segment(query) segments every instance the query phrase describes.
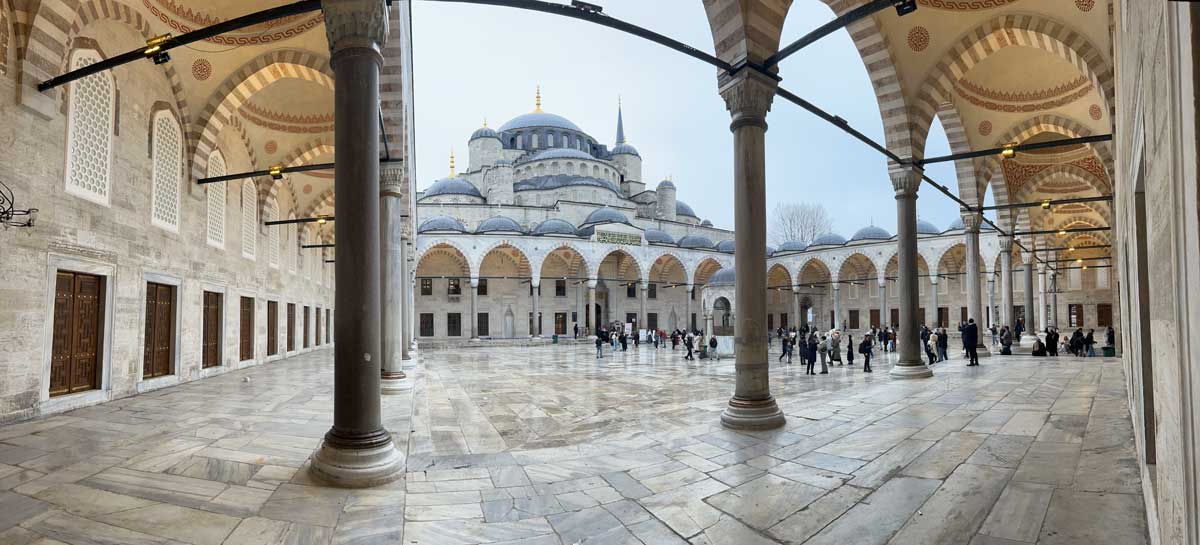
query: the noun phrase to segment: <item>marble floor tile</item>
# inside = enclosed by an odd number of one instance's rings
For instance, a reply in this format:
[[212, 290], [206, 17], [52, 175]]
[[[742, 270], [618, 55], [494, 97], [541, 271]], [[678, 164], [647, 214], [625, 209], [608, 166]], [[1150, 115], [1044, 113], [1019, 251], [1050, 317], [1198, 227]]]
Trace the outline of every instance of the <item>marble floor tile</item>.
[[1044, 545], [1079, 545], [1099, 543], [1118, 543], [1130, 545], [1146, 545], [1147, 535], [1143, 501], [1140, 495], [1122, 494], [1106, 494], [1058, 489], [1053, 492], [1038, 543]]
[[1032, 543], [1037, 540], [1054, 488], [1050, 485], [1013, 481], [1005, 488], [979, 532], [988, 536]]
[[731, 515], [757, 530], [764, 530], [777, 524], [789, 516], [825, 494], [826, 490], [815, 486], [800, 483], [772, 474], [768, 474], [711, 497], [706, 501], [711, 505]]

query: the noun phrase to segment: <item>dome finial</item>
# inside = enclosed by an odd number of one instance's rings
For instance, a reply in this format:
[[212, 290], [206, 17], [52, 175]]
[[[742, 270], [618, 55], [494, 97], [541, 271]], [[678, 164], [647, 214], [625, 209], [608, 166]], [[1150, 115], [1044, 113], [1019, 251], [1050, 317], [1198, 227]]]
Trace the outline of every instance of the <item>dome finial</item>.
[[449, 167], [449, 178], [453, 178], [456, 176], [455, 167], [455, 157], [453, 148], [452, 147], [450, 152]]
[[483, 128], [487, 128], [487, 121], [485, 116], [483, 119], [482, 126]]
[[541, 102], [540, 85], [536, 86], [535, 103], [535, 112], [542, 112]]

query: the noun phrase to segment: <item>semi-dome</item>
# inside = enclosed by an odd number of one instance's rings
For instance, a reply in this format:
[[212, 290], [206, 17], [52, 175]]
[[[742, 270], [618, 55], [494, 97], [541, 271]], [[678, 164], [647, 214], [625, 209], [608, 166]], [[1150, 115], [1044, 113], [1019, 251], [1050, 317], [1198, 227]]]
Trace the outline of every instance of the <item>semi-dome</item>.
[[632, 225], [627, 217], [619, 211], [605, 206], [605, 207], [597, 209], [588, 215], [582, 225], [589, 225], [603, 223], [620, 223]]
[[735, 269], [731, 268], [722, 268], [712, 275], [707, 282], [707, 286], [731, 286], [736, 284], [736, 276]]
[[504, 216], [495, 216], [485, 220], [479, 224], [475, 231], [477, 234], [498, 232], [524, 233], [525, 231], [518, 222], [511, 218]]
[[809, 246], [830, 245], [843, 245], [847, 242], [845, 238], [834, 233], [826, 233], [815, 238]]
[[424, 193], [422, 198], [440, 195], [465, 195], [479, 198], [483, 198], [481, 192], [470, 182], [463, 178], [446, 178], [434, 182]]
[[474, 140], [482, 138], [494, 138], [499, 139], [499, 134], [494, 130], [486, 126], [484, 126], [473, 132], [469, 140]]
[[927, 221], [923, 220], [917, 220], [917, 234], [938, 234], [942, 231], [935, 225]]
[[803, 242], [799, 241], [789, 241], [782, 244], [779, 248], [779, 252], [799, 252], [803, 251], [807, 248], [807, 244]]
[[532, 161], [550, 159], [566, 159], [566, 158], [595, 160], [595, 157], [583, 151], [572, 148], [552, 148], [538, 152], [528, 160]]
[[451, 232], [466, 233], [467, 229], [456, 219], [446, 216], [435, 216], [424, 221], [418, 226], [417, 230], [418, 234], [438, 232]]
[[728, 253], [734, 253], [735, 249], [735, 241], [731, 239], [718, 242], [714, 248], [718, 251]]
[[673, 237], [664, 231], [657, 229], [646, 229], [644, 232], [644, 236], [647, 242], [652, 243], [673, 244], [671, 245], [677, 244]]
[[681, 200], [676, 199], [676, 214], [679, 215], [687, 216], [699, 219], [695, 212], [688, 204]]
[[561, 116], [543, 111], [536, 111], [520, 115], [510, 120], [501, 126], [500, 131], [502, 132], [534, 127], [548, 127], [566, 129], [579, 132], [584, 132], [578, 126], [569, 120]]
[[576, 235], [576, 227], [568, 221], [556, 218], [552, 218], [544, 221], [537, 225], [532, 231], [532, 235]]
[[610, 180], [589, 177], [564, 174], [557, 174], [528, 178], [514, 183], [513, 188], [514, 192], [537, 190], [549, 190], [572, 186], [586, 186], [601, 187], [620, 194], [620, 188]]
[[693, 249], [713, 249], [714, 243], [709, 239], [701, 235], [686, 235], [678, 241], [678, 246], [682, 248]]
[[623, 154], [632, 155], [640, 157], [639, 153], [635, 147], [627, 143], [620, 143], [613, 148], [611, 152], [614, 155], [618, 155]]
[[884, 240], [889, 239], [893, 236], [889, 232], [882, 228], [872, 225], [863, 228], [859, 230], [849, 239], [853, 241], [862, 240]]

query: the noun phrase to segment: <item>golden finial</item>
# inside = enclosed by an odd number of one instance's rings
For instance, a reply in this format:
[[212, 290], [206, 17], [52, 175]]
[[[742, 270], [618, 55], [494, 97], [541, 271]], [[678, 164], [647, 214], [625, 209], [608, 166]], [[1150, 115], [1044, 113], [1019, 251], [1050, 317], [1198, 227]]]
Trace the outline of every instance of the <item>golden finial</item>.
[[483, 118], [483, 122], [482, 126], [485, 128], [487, 127], [487, 123], [486, 118], [487, 117]]
[[535, 112], [542, 112], [541, 103], [540, 85], [538, 85], [536, 89], [535, 102]]
[[453, 147], [450, 152], [449, 175], [450, 178], [454, 178], [456, 176], [455, 167], [455, 159]]

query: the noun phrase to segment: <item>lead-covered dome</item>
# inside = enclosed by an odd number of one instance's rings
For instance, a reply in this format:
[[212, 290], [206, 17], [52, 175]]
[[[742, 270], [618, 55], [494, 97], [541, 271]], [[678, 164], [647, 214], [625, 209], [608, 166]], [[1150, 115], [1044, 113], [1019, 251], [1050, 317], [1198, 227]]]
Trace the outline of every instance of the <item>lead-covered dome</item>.
[[947, 227], [947, 231], [957, 230], [961, 230], [965, 229], [965, 225], [961, 218], [954, 219], [951, 224]]
[[484, 126], [473, 132], [469, 140], [474, 140], [482, 138], [494, 138], [499, 139], [499, 134], [494, 130], [486, 126]]
[[776, 253], [776, 249], [769, 245], [767, 246], [766, 247], [766, 256], [769, 257]]
[[780, 252], [799, 252], [803, 251], [807, 248], [807, 244], [803, 242], [799, 241], [788, 241], [781, 245], [778, 250]]
[[678, 240], [678, 246], [682, 248], [693, 249], [713, 249], [714, 243], [709, 239], [701, 235], [688, 235]]
[[606, 206], [595, 210], [589, 214], [583, 223], [584, 226], [602, 223], [620, 223], [632, 225], [627, 217], [619, 211]]
[[843, 245], [847, 242], [845, 238], [834, 233], [826, 233], [815, 238], [809, 246], [830, 245]]
[[470, 182], [462, 178], [444, 178], [435, 182], [427, 189], [423, 192], [423, 198], [428, 197], [442, 195], [466, 195], [483, 199], [481, 192]]
[[683, 201], [676, 199], [676, 214], [679, 215], [687, 216], [699, 219], [692, 207]]
[[418, 234], [442, 232], [449, 232], [466, 233], [467, 229], [456, 219], [446, 216], [435, 216], [424, 221], [418, 226], [417, 230]]
[[731, 239], [723, 240], [717, 243], [715, 247], [716, 250], [721, 252], [728, 253], [734, 253], [735, 249], [735, 241]]
[[572, 148], [551, 148], [539, 152], [529, 159], [531, 161], [550, 159], [563, 159], [567, 158], [595, 160], [595, 157], [583, 151]]
[[601, 187], [620, 194], [620, 188], [610, 180], [589, 177], [564, 174], [557, 174], [553, 175], [547, 175], [524, 179], [514, 183], [513, 188], [514, 192], [538, 190], [549, 190], [572, 186], [586, 186]]
[[701, 226], [704, 227], [713, 227], [713, 225], [711, 221], [707, 219], [706, 219], [701, 222]]
[[707, 286], [731, 286], [736, 284], [736, 276], [735, 269], [731, 268], [722, 268], [712, 275], [707, 282]]
[[893, 236], [889, 232], [882, 228], [872, 225], [863, 228], [859, 230], [851, 237], [850, 241], [867, 240], [884, 240], [889, 239]]
[[534, 127], [548, 127], [566, 129], [579, 132], [584, 132], [578, 126], [569, 120], [561, 116], [543, 111], [537, 111], [520, 115], [510, 120], [501, 126], [500, 131], [502, 132]]
[[657, 229], [646, 229], [644, 232], [644, 236], [647, 242], [652, 243], [669, 244], [674, 245], [676, 242], [673, 237], [664, 231]]
[[612, 155], [619, 155], [624, 154], [636, 156], [640, 157], [639, 153], [635, 147], [627, 143], [620, 143], [613, 148], [611, 152]]
[[917, 234], [939, 234], [941, 232], [937, 226], [927, 221], [923, 220], [917, 220]]
[[504, 216], [495, 216], [485, 220], [479, 224], [475, 231], [477, 234], [490, 233], [513, 233], [524, 234], [525, 231], [518, 222], [511, 218]]
[[561, 219], [553, 218], [544, 221], [534, 227], [531, 234], [536, 235], [566, 235], [575, 236], [577, 231], [575, 226], [569, 222]]

